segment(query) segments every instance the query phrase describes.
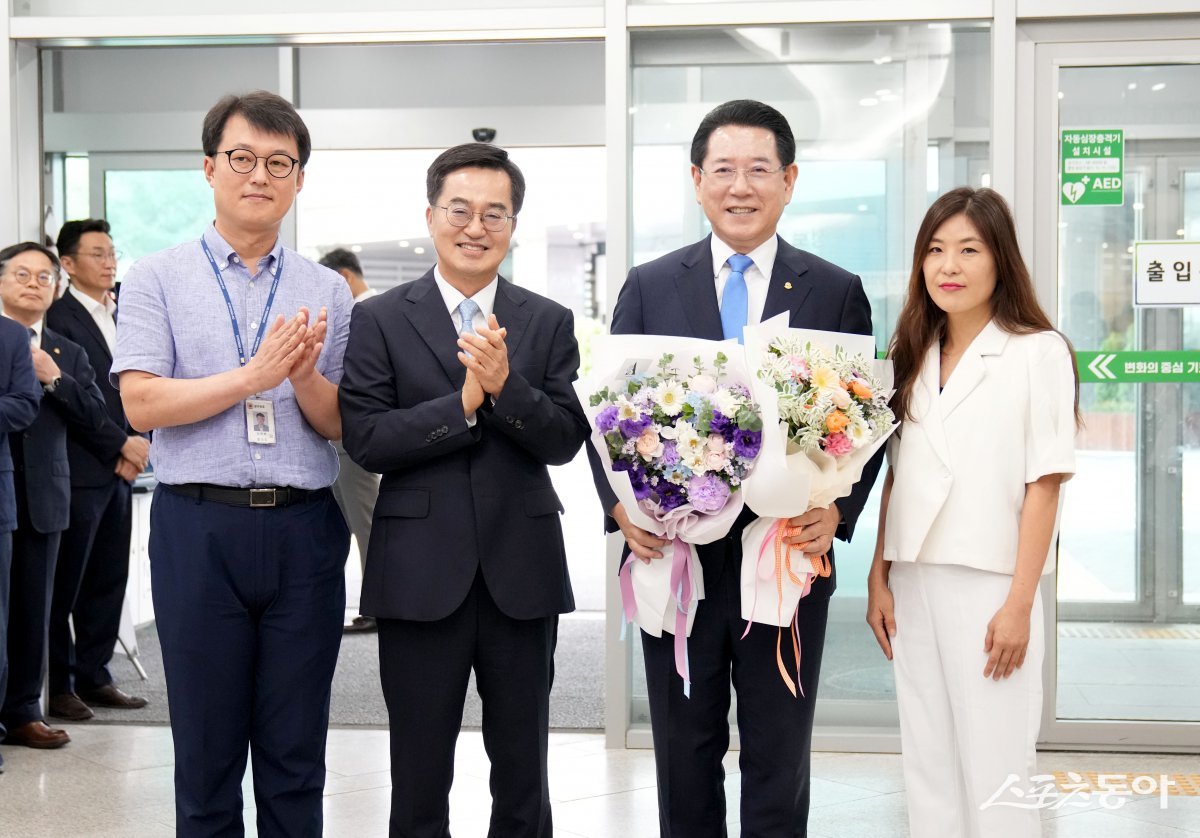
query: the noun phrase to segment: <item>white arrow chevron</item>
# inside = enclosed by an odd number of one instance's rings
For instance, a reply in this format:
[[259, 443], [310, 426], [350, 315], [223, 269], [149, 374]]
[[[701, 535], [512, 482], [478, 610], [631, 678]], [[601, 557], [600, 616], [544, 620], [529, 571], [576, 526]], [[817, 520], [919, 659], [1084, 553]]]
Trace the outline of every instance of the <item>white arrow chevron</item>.
[[1115, 380], [1118, 377], [1106, 367], [1116, 358], [1116, 354], [1100, 354], [1095, 357], [1091, 363], [1089, 363], [1088, 368], [1096, 377], [1102, 380], [1107, 379], [1111, 379]]

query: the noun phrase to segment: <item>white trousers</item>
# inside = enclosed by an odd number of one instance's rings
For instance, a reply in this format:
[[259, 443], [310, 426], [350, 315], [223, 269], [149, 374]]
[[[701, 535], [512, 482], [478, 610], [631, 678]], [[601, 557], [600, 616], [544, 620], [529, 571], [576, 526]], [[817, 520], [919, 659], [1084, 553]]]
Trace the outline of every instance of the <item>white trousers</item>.
[[997, 681], [982, 676], [987, 658], [984, 647], [988, 623], [1004, 602], [1011, 586], [1011, 576], [956, 565], [892, 562], [888, 583], [893, 593], [897, 633], [892, 640], [903, 755], [903, 764], [911, 838], [1033, 838], [1041, 835], [1039, 810], [995, 803], [980, 809], [991, 798], [1011, 804], [1019, 801], [1011, 790], [997, 795], [1007, 785], [1026, 791], [1035, 772], [1036, 748], [1042, 705], [1041, 669], [1044, 653], [1043, 619], [1040, 594], [1035, 600], [1030, 619], [1030, 641], [1024, 664], [1008, 678]]

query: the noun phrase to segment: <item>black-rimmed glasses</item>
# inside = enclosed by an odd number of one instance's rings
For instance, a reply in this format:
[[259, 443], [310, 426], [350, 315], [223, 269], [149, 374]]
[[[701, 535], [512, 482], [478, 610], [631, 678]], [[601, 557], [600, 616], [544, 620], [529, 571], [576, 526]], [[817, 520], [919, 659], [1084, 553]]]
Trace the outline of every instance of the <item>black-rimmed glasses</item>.
[[515, 216], [510, 216], [497, 209], [489, 209], [482, 212], [473, 212], [464, 206], [456, 205], [448, 206], [434, 205], [437, 209], [442, 209], [446, 214], [447, 219], [451, 225], [462, 228], [468, 226], [474, 216], [479, 216], [484, 229], [493, 232], [501, 232]]
[[217, 154], [225, 154], [233, 171], [240, 174], [249, 174], [254, 171], [259, 160], [264, 160], [266, 164], [266, 170], [271, 176], [281, 179], [289, 176], [300, 161], [284, 153], [275, 153], [265, 157], [256, 155], [248, 149], [237, 148], [224, 151], [218, 151]]

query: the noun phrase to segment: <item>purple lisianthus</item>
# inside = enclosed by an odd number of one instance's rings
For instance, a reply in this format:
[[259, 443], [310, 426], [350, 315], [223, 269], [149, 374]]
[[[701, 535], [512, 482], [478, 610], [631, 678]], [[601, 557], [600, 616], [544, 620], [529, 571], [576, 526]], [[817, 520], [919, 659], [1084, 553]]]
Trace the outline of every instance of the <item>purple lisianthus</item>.
[[651, 489], [646, 472], [641, 466], [634, 466], [629, 470], [629, 474], [635, 498], [639, 501], [646, 499], [651, 493]]
[[614, 428], [617, 424], [618, 408], [614, 405], [610, 405], [598, 413], [595, 420], [596, 426], [601, 434], [606, 434]]
[[666, 440], [663, 444], [663, 450], [660, 459], [660, 463], [665, 467], [676, 465], [679, 461], [679, 456], [677, 448], [677, 444], [675, 440]]
[[682, 487], [664, 480], [660, 482], [656, 488], [660, 504], [663, 510], [672, 510], [684, 504], [688, 500]]
[[611, 467], [612, 471], [621, 472], [625, 472], [630, 470], [632, 466], [632, 462], [630, 460], [623, 458], [613, 459]]
[[761, 431], [737, 429], [733, 436], [733, 449], [736, 456], [746, 459], [752, 459], [758, 455], [761, 447]]
[[709, 473], [692, 477], [688, 483], [688, 499], [692, 506], [700, 513], [715, 513], [721, 510], [729, 500], [730, 494], [730, 488], [725, 483], [713, 474]]
[[718, 434], [728, 438], [733, 427], [732, 420], [724, 415], [719, 411], [714, 409], [710, 426], [711, 433]]
[[644, 430], [650, 426], [652, 421], [650, 415], [639, 415], [637, 418], [631, 419], [620, 420], [618, 424], [620, 431], [625, 438], [629, 439], [633, 439], [640, 436]]

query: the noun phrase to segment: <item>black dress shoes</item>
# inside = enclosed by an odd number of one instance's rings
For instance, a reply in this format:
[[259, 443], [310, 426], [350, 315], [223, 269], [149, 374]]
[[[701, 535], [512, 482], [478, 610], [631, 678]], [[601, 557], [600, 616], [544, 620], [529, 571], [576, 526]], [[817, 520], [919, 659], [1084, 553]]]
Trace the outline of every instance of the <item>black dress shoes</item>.
[[70, 741], [70, 737], [65, 731], [48, 727], [44, 722], [39, 720], [31, 722], [8, 731], [4, 744], [28, 747], [39, 749], [53, 749], [61, 747]]
[[148, 703], [146, 699], [129, 695], [112, 684], [108, 684], [92, 690], [80, 691], [79, 697], [89, 705], [120, 709], [139, 709], [145, 707]]
[[376, 620], [372, 617], [360, 615], [354, 618], [350, 623], [344, 625], [343, 632], [372, 632], [377, 631], [377, 627]]
[[53, 717], [73, 721], [85, 721], [94, 717], [94, 712], [75, 693], [64, 693], [50, 697], [49, 705], [49, 715]]

